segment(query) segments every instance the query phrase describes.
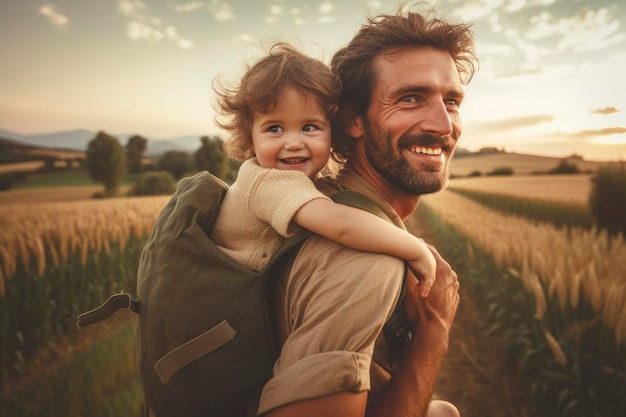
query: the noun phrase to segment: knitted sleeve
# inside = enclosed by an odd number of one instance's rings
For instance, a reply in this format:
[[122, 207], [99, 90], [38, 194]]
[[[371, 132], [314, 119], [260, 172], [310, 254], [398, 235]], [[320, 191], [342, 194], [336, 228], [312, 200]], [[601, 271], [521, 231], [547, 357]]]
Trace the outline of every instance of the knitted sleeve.
[[305, 204], [317, 198], [330, 199], [319, 191], [310, 179], [302, 171], [269, 169], [258, 167], [253, 180], [255, 186], [251, 187], [251, 205], [259, 219], [271, 225], [276, 232], [285, 237], [291, 236], [298, 230], [298, 226], [292, 223], [292, 219], [296, 212]]

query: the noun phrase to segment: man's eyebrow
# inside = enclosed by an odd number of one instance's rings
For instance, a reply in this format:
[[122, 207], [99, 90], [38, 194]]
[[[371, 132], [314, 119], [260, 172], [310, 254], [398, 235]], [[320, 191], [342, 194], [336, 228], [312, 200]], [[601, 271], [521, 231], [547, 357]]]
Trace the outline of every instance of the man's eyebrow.
[[448, 97], [459, 99], [463, 100], [462, 99], [465, 97], [465, 94], [463, 90], [452, 89], [454, 90], [450, 90], [446, 95]]
[[[428, 94], [438, 89], [428, 86], [408, 85], [398, 88], [394, 93], [394, 95], [399, 96], [407, 94]], [[443, 96], [448, 97], [462, 99], [466, 96], [463, 90], [455, 89], [449, 89]]]

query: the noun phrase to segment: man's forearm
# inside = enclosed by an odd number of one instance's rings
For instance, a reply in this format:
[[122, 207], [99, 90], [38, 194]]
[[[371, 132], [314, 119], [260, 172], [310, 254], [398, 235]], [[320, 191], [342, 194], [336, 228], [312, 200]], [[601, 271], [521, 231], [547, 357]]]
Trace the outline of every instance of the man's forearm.
[[448, 349], [449, 332], [447, 327], [442, 321], [436, 321], [420, 327], [400, 366], [385, 389], [381, 392], [368, 404], [367, 417], [391, 416], [398, 417], [425, 417], [439, 373]]

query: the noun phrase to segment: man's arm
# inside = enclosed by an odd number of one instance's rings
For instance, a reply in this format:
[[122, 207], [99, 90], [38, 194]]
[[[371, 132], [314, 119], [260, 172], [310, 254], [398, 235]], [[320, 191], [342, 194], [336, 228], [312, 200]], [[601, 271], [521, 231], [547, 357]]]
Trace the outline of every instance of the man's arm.
[[276, 409], [265, 415], [269, 417], [316, 417], [322, 415], [326, 417], [389, 417], [425, 417], [440, 369], [448, 349], [449, 334], [459, 301], [457, 275], [446, 262], [431, 245], [431, 250], [437, 261], [437, 277], [428, 297], [423, 299], [417, 292], [414, 284], [408, 284], [404, 303], [408, 316], [416, 320], [415, 336], [399, 368], [383, 391], [368, 403], [367, 392], [356, 393], [343, 392], [309, 400], [292, 403]]
[[436, 261], [423, 240], [379, 217], [367, 211], [341, 204], [325, 199], [314, 199], [303, 205], [294, 215], [293, 221], [305, 228], [328, 239], [352, 248], [365, 251], [388, 254], [408, 261], [419, 276], [420, 281], [419, 286], [423, 296], [427, 296], [435, 278]]

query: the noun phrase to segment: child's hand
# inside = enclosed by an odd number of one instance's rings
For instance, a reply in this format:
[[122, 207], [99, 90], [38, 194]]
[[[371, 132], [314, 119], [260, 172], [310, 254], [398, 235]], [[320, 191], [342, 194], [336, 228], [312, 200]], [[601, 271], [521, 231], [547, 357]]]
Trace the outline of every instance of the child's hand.
[[427, 297], [436, 279], [436, 262], [435, 258], [424, 242], [423, 249], [417, 259], [409, 262], [409, 267], [419, 281], [416, 289], [421, 296], [422, 297]]

